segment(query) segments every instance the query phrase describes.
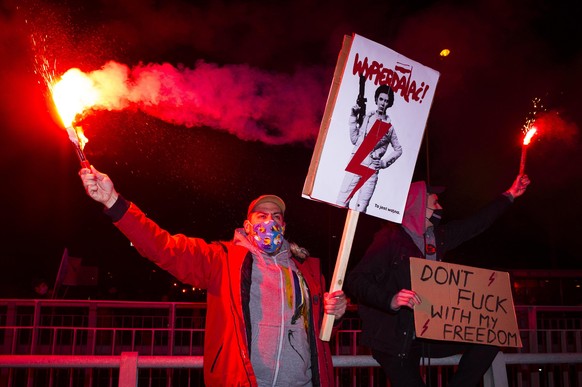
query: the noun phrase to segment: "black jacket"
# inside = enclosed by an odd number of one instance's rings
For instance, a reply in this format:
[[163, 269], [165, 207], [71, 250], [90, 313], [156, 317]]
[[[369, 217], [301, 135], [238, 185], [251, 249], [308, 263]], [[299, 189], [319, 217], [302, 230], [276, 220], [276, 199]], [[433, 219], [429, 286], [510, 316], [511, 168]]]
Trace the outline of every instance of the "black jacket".
[[[409, 257], [424, 257], [424, 251], [420, 251], [402, 225], [389, 223], [376, 234], [372, 243], [362, 259], [348, 275], [344, 287], [346, 293], [357, 300], [360, 316], [363, 321], [361, 343], [371, 348], [402, 357], [408, 355], [414, 331], [413, 311], [404, 307], [397, 311], [391, 310], [390, 305], [393, 296], [402, 289], [411, 289]], [[485, 230], [510, 206], [512, 200], [507, 195], [501, 195], [468, 219], [454, 221], [435, 228], [435, 235], [438, 260], [442, 260], [444, 253]], [[426, 216], [423, 211], [422, 220]]]

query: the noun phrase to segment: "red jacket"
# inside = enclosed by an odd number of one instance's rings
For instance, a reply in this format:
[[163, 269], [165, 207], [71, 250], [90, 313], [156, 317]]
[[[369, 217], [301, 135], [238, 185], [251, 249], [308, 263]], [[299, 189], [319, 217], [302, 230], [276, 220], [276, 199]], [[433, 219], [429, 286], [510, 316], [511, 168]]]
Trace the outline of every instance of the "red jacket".
[[[201, 288], [207, 289], [207, 309], [204, 348], [204, 373], [205, 383], [209, 386], [257, 386], [250, 360], [249, 351], [248, 310], [248, 302], [249, 284], [242, 280], [248, 272], [253, 255], [245, 248], [231, 242], [207, 243], [201, 239], [187, 237], [181, 234], [171, 235], [145, 216], [145, 214], [131, 202], [128, 209], [115, 224], [129, 239], [141, 254], [176, 277], [179, 281]], [[308, 335], [311, 339], [313, 386], [330, 386], [334, 384], [333, 368], [329, 344], [319, 339], [319, 334], [323, 309], [323, 294], [325, 286], [318, 259], [311, 258], [301, 261], [294, 258], [296, 265], [303, 275], [310, 291], [313, 322], [309, 324], [312, 328]]]

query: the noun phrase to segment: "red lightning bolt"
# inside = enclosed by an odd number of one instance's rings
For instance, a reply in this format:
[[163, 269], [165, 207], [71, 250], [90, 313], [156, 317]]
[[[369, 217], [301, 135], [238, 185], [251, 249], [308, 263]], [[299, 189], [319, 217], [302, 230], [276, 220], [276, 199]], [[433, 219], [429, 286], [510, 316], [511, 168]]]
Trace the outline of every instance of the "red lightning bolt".
[[488, 286], [489, 286], [494, 282], [496, 274], [497, 273], [493, 272], [490, 277], [489, 279], [489, 283]]
[[420, 335], [421, 336], [425, 333], [428, 328], [428, 324], [430, 320], [431, 319], [428, 319], [423, 326], [422, 331]]
[[360, 176], [362, 176], [348, 197], [347, 200], [351, 199], [354, 194], [370, 177], [375, 171], [375, 169], [364, 166], [361, 164], [366, 157], [370, 154], [378, 142], [388, 131], [392, 125], [389, 123], [384, 122], [380, 120], [376, 120], [373, 125], [369, 133], [368, 133], [344, 170]]

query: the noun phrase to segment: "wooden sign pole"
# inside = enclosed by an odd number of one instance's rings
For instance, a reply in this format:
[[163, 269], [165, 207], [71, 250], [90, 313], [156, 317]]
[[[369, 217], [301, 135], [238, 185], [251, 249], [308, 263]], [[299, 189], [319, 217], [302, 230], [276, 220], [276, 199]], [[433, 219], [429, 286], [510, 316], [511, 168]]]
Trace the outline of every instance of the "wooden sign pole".
[[[349, 208], [347, 216], [339, 249], [335, 267], [329, 292], [331, 293], [342, 289], [343, 284], [353, 240], [358, 220], [359, 212]], [[324, 316], [320, 333], [320, 340], [329, 342], [335, 318], [335, 315], [324, 314]]]

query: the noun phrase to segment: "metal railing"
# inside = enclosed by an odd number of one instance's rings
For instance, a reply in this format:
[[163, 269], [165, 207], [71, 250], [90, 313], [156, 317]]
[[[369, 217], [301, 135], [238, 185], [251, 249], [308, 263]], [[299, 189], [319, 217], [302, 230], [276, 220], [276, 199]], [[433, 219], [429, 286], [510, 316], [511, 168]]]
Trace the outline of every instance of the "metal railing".
[[[112, 386], [116, 386], [126, 367], [121, 365], [122, 357], [132, 353], [136, 354], [140, 386], [196, 385], [202, 380], [201, 359], [203, 351], [205, 303], [195, 303], [43, 300], [0, 300], [0, 386]], [[582, 366], [578, 355], [582, 352], [582, 307], [517, 306], [516, 310], [523, 344], [523, 349], [507, 349], [497, 360], [488, 375], [492, 381], [504, 375], [508, 385], [525, 387], [582, 385]], [[343, 320], [337, 335], [330, 342], [336, 370], [337, 386], [388, 385], [382, 371], [371, 357], [368, 349], [359, 344], [360, 320], [352, 310]], [[432, 379], [437, 387], [445, 383], [456, 363], [455, 357], [429, 360], [431, 367], [423, 367], [426, 377]], [[484, 386], [505, 385], [500, 382], [489, 381], [485, 378]], [[43, 361], [52, 367], [39, 366]], [[186, 369], [178, 364], [190, 364]]]
[[[200, 369], [203, 365], [203, 356], [139, 356], [137, 352], [125, 352], [118, 356], [86, 356], [58, 355], [0, 355], [0, 367], [33, 369], [40, 368], [119, 368], [118, 387], [138, 387], [138, 369], [172, 369], [187, 368]], [[554, 354], [508, 354], [500, 353], [484, 377], [484, 387], [509, 387], [506, 369], [507, 364], [582, 364], [582, 353]], [[378, 363], [370, 356], [333, 356], [333, 363], [336, 368], [378, 367]], [[431, 360], [432, 366], [453, 366], [458, 364], [460, 355]], [[582, 376], [579, 370], [578, 379]], [[12, 381], [8, 379], [8, 386]]]

